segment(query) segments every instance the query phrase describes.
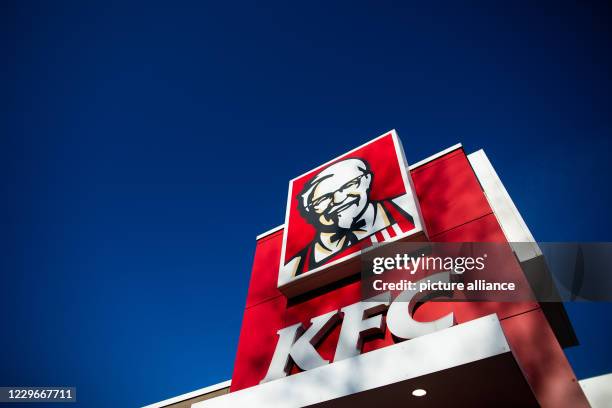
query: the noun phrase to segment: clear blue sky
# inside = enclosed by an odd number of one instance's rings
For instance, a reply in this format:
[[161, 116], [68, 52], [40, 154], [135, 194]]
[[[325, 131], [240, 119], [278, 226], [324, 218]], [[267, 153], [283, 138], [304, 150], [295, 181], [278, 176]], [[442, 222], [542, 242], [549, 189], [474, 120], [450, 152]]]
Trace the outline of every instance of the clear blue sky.
[[[75, 385], [83, 407], [138, 406], [231, 378], [256, 235], [283, 222], [287, 180], [391, 128], [397, 129], [412, 163], [460, 141], [468, 152], [484, 147], [536, 238], [543, 241], [611, 241], [610, 192], [612, 119], [611, 14], [609, 4], [547, 4], [483, 2], [470, 8], [441, 3], [429, 6], [399, 2], [289, 3], [78, 1], [5, 2], [0, 13], [2, 89], [0, 168], [3, 217], [0, 298], [0, 385]], [[612, 308], [610, 304], [567, 305], [582, 345], [566, 351], [579, 379], [612, 371]]]

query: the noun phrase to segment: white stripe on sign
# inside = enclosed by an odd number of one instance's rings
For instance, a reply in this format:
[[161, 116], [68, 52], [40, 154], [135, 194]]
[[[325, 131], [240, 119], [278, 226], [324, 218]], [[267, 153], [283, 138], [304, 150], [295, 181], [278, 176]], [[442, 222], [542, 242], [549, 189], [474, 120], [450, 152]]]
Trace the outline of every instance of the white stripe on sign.
[[385, 240], [391, 240], [391, 237], [387, 229], [388, 228], [386, 228], [381, 231], [381, 232]]
[[393, 230], [395, 231], [396, 235], [401, 235], [403, 232], [400, 227], [398, 223], [394, 223], [392, 226]]

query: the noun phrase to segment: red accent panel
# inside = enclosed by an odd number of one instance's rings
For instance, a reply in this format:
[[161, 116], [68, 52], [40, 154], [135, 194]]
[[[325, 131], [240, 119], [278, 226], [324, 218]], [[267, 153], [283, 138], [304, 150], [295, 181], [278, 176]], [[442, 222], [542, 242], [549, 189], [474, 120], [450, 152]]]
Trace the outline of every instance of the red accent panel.
[[[499, 243], [507, 242], [504, 234], [494, 214], [490, 212], [470, 222], [462, 225], [438, 235], [430, 241], [436, 242], [501, 242]], [[481, 191], [480, 195], [485, 195]]]
[[246, 309], [244, 313], [242, 325], [230, 392], [256, 385], [264, 378], [273, 355], [278, 338], [277, 331], [285, 326], [283, 320], [283, 312], [286, 306], [286, 299], [281, 296]]
[[282, 245], [282, 235], [283, 231], [281, 230], [261, 239], [257, 243], [253, 263], [246, 304], [247, 308], [277, 296], [281, 295], [277, 288], [281, 249]]
[[299, 303], [287, 306], [284, 315], [284, 324], [287, 326], [300, 322], [307, 322], [312, 318], [326, 313], [332, 310], [340, 308], [357, 302], [361, 300], [360, 280], [349, 284]]
[[542, 407], [560, 408], [567, 407], [589, 407], [587, 400], [554, 334], [541, 310], [537, 310], [511, 318], [502, 320], [502, 327], [512, 351], [536, 397]]
[[463, 151], [458, 150], [416, 169], [411, 172], [416, 192], [428, 234], [430, 238], [448, 230], [492, 212], [490, 207], [482, 191], [479, 183]]

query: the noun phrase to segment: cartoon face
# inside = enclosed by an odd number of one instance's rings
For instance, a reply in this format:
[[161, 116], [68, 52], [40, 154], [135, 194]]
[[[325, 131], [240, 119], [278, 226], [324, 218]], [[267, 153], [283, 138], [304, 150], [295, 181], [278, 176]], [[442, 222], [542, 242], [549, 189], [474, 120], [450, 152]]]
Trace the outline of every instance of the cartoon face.
[[347, 229], [362, 215], [369, 201], [369, 193], [373, 175], [370, 171], [368, 165], [364, 160], [353, 158], [335, 163], [319, 173], [305, 185], [298, 198], [302, 215], [320, 231], [335, 231], [340, 228]]

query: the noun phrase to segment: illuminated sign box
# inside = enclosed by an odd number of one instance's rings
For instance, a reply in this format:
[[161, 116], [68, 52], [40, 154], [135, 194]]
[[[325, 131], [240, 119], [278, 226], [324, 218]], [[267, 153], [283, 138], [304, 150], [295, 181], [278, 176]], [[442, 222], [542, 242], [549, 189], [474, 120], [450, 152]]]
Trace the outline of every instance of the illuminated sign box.
[[278, 281], [278, 287], [286, 296], [294, 296], [334, 282], [353, 274], [359, 272], [359, 256], [362, 251], [375, 244], [406, 240], [427, 240], [419, 207], [406, 160], [400, 141], [395, 131], [390, 131], [290, 181]]

